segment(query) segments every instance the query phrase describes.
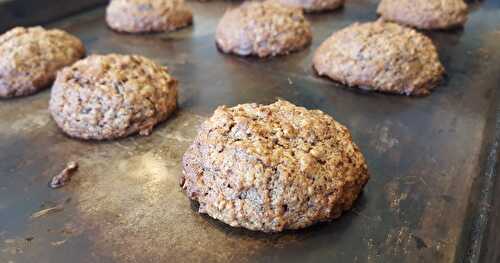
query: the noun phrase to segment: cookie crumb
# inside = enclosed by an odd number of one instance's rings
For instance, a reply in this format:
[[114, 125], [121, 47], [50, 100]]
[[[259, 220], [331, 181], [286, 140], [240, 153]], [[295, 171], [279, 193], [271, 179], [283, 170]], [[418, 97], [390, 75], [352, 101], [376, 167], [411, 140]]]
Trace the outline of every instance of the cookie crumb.
[[58, 174], [53, 177], [49, 183], [49, 187], [53, 189], [55, 189], [60, 188], [64, 186], [70, 181], [72, 176], [76, 171], [78, 168], [78, 163], [74, 162], [75, 161], [71, 161], [69, 162], [68, 162], [65, 169], [64, 169]]

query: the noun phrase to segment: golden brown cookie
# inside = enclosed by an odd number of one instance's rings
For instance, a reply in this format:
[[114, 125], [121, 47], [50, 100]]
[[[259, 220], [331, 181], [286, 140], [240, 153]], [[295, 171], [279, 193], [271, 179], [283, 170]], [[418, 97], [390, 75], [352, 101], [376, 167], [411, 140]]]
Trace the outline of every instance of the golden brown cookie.
[[253, 55], [264, 57], [288, 54], [291, 52], [303, 49], [310, 44], [312, 37], [311, 27], [304, 17], [303, 12], [299, 9], [283, 5], [274, 1], [268, 1], [264, 2], [248, 2], [239, 7], [226, 12], [219, 23], [216, 33], [216, 43], [220, 50], [226, 53], [234, 53], [242, 56]]
[[446, 29], [464, 25], [467, 20], [468, 12], [467, 6], [463, 0], [381, 0], [378, 7], [377, 11], [384, 20], [391, 21], [410, 26], [422, 29]]
[[120, 32], [137, 33], [158, 32], [175, 30], [192, 24], [193, 17], [190, 8], [185, 4], [184, 0], [112, 0], [106, 10], [106, 20], [108, 25], [113, 29]]
[[171, 77], [167, 69], [144, 57], [133, 55], [123, 55], [112, 54], [104, 56], [93, 55], [61, 70], [58, 74], [52, 90], [49, 108], [52, 115], [58, 126], [71, 137], [100, 140], [124, 137], [138, 132], [142, 135], [149, 135], [156, 124], [168, 118], [176, 108], [177, 90], [177, 81]]
[[270, 105], [245, 104], [230, 108], [220, 106], [209, 119], [203, 123], [196, 138], [183, 157], [183, 176], [181, 185], [189, 197], [199, 203], [199, 211], [232, 226], [267, 232], [276, 232], [288, 229], [300, 229], [319, 222], [329, 221], [340, 216], [344, 210], [350, 209], [369, 177], [364, 157], [355, 144], [347, 128], [337, 122], [333, 118], [318, 110], [308, 110], [285, 101], [279, 101]]
[[438, 54], [434, 45], [430, 39], [422, 34], [412, 29], [404, 27], [394, 23], [386, 23], [381, 21], [366, 23], [356, 23], [335, 33], [320, 45], [313, 56], [313, 66], [319, 75], [328, 77], [344, 84], [370, 90], [409, 95], [427, 95], [438, 83], [444, 73], [444, 69], [439, 60]]
[[20, 27], [16, 27], [0, 36], [0, 98], [20, 96], [32, 94], [41, 89], [48, 87], [55, 78], [57, 70], [73, 63], [85, 54], [85, 49], [81, 41], [77, 38], [63, 31], [55, 29], [51, 30], [46, 30], [41, 27], [34, 27], [28, 28]]

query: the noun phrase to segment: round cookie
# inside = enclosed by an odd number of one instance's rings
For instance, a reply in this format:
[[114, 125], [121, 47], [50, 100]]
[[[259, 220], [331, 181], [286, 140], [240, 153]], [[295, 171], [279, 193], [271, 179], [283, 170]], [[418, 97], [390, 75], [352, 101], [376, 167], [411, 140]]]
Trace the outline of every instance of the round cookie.
[[378, 7], [377, 11], [384, 20], [391, 21], [410, 26], [422, 29], [446, 29], [464, 25], [467, 20], [468, 12], [468, 8], [463, 0], [441, 0], [437, 1], [423, 0], [381, 0]]
[[345, 0], [275, 0], [285, 5], [288, 5], [296, 7], [301, 8], [306, 12], [314, 12], [329, 11], [334, 10], [339, 8], [344, 5]]
[[192, 24], [193, 17], [192, 12], [189, 7], [185, 4], [184, 0], [112, 0], [108, 6], [106, 12], [106, 20], [109, 27], [119, 32], [138, 33], [159, 32], [175, 30]]
[[407, 95], [427, 95], [440, 81], [444, 73], [444, 69], [439, 60], [438, 54], [434, 45], [430, 39], [414, 30], [392, 23], [378, 21], [367, 23], [356, 23], [335, 33], [322, 43], [315, 53], [313, 59], [313, 66], [319, 75], [325, 76], [350, 86], [356, 86], [363, 89]]
[[108, 55], [92, 55], [60, 71], [53, 86], [50, 100], [49, 109], [58, 126], [71, 137], [100, 140], [124, 137], [138, 132], [142, 135], [148, 135], [156, 124], [168, 118], [176, 108], [177, 90], [177, 81], [170, 76], [166, 68], [161, 66], [146, 58], [134, 55], [123, 55], [112, 54]]
[[46, 30], [41, 27], [33, 27], [27, 28], [21, 27], [17, 27], [8, 31], [0, 36], [0, 98], [5, 98], [18, 96], [29, 95], [49, 86], [54, 79], [58, 70], [63, 67], [72, 64], [85, 54], [85, 49], [81, 41], [77, 38], [63, 31], [55, 29], [51, 30]]
[[312, 38], [311, 26], [305, 19], [303, 13], [300, 9], [283, 5], [274, 1], [267, 1], [265, 2], [248, 2], [237, 8], [226, 11], [218, 25], [216, 32], [216, 43], [220, 50], [226, 53], [234, 53], [242, 56], [253, 55], [261, 57], [273, 56], [287, 54], [291, 52], [303, 49], [311, 42]]
[[352, 140], [349, 131], [331, 117], [318, 110], [308, 110], [285, 101], [278, 101], [270, 105], [244, 104], [231, 108], [219, 107], [209, 119], [203, 123], [196, 138], [183, 157], [183, 174], [181, 185], [189, 197], [199, 203], [199, 211], [234, 227], [239, 227], [266, 232], [276, 232], [288, 229], [300, 229], [319, 222], [329, 221], [340, 216], [344, 210], [350, 209], [369, 177], [364, 157]]

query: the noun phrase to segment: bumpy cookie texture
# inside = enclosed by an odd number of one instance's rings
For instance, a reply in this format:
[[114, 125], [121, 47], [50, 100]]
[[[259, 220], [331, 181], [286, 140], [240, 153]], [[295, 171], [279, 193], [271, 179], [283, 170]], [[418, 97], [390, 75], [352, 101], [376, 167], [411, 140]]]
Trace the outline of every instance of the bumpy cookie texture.
[[345, 0], [275, 0], [285, 5], [288, 5], [296, 7], [301, 8], [306, 12], [317, 12], [334, 10], [339, 8], [344, 5]]
[[53, 87], [49, 106], [51, 114], [59, 127], [66, 133], [72, 137], [98, 140], [119, 138], [138, 132], [142, 135], [148, 135], [156, 124], [166, 119], [176, 109], [177, 89], [177, 81], [170, 76], [166, 68], [161, 66], [146, 58], [140, 56], [111, 54], [106, 56], [93, 55], [68, 67], [59, 72]]
[[444, 69], [439, 60], [438, 54], [434, 45], [430, 39], [414, 30], [392, 23], [386, 23], [381, 21], [361, 24], [356, 23], [335, 33], [320, 45], [313, 57], [313, 65], [319, 75], [325, 76], [350, 86], [355, 86], [363, 89], [407, 95], [427, 95], [440, 81], [444, 73]]
[[183, 175], [181, 185], [189, 197], [199, 203], [199, 212], [207, 214], [232, 226], [267, 232], [275, 232], [306, 227], [318, 222], [329, 221], [340, 216], [342, 212], [350, 208], [365, 184], [369, 177], [364, 157], [354, 143], [348, 130], [329, 116], [318, 110], [308, 110], [285, 101], [279, 101], [270, 105], [244, 104], [231, 108], [219, 107], [211, 118], [204, 123], [193, 143], [183, 157]]
[[422, 29], [444, 29], [462, 26], [467, 21], [468, 9], [463, 0], [382, 0], [379, 4], [377, 11], [382, 17], [385, 20], [392, 21], [403, 24]]
[[113, 29], [120, 32], [137, 33], [159, 32], [175, 30], [192, 24], [193, 17], [192, 12], [189, 7], [185, 4], [184, 0], [112, 0], [108, 6], [106, 12], [106, 20], [108, 25]]
[[239, 7], [226, 12], [219, 23], [216, 33], [216, 42], [219, 49], [226, 53], [233, 53], [244, 56], [249, 55], [255, 55], [261, 57], [280, 55], [303, 49], [311, 42], [312, 38], [311, 26], [305, 19], [303, 13], [300, 9], [283, 5], [274, 1], [267, 1], [265, 2], [253, 2], [245, 3]]
[[50, 85], [56, 75], [57, 70], [65, 66], [72, 64], [85, 54], [85, 50], [81, 41], [77, 38], [61, 30], [46, 30], [41, 27], [34, 27], [28, 28], [20, 27], [16, 27], [5, 33], [0, 36], [0, 97], [5, 98], [32, 94]]

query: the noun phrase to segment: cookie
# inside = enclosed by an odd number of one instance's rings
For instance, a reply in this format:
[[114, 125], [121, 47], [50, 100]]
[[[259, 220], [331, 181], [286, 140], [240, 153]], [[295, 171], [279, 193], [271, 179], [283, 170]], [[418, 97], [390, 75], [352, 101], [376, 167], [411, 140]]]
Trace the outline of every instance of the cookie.
[[220, 50], [226, 53], [232, 53], [243, 56], [252, 55], [263, 57], [282, 55], [295, 51], [303, 49], [310, 44], [312, 37], [311, 27], [308, 21], [304, 17], [303, 12], [299, 9], [283, 5], [274, 1], [267, 1], [265, 2], [248, 2], [239, 7], [226, 12], [219, 23], [216, 32], [216, 43]]
[[136, 33], [160, 32], [167, 31], [172, 31], [192, 24], [193, 18], [192, 12], [189, 7], [185, 4], [184, 0], [112, 0], [108, 6], [106, 12], [106, 21], [110, 28], [119, 32]]
[[379, 4], [377, 11], [384, 20], [391, 21], [421, 29], [445, 29], [463, 26], [467, 20], [468, 12], [468, 8], [463, 0], [382, 0]]
[[288, 5], [296, 7], [301, 8], [306, 12], [317, 12], [334, 10], [339, 8], [343, 6], [345, 0], [275, 0], [285, 5]]
[[356, 23], [335, 33], [322, 43], [315, 53], [313, 59], [313, 66], [318, 74], [350, 86], [369, 90], [408, 95], [427, 95], [440, 81], [445, 70], [439, 60], [438, 54], [434, 45], [430, 39], [422, 34], [412, 29], [404, 27], [394, 23], [386, 23], [382, 21], [365, 23]]
[[319, 222], [329, 221], [340, 216], [343, 211], [350, 209], [369, 177], [365, 160], [346, 127], [336, 122], [333, 118], [318, 110], [308, 110], [285, 101], [278, 101], [270, 105], [245, 104], [230, 108], [220, 106], [209, 119], [203, 123], [196, 138], [183, 157], [183, 174], [181, 185], [189, 198], [199, 203], [199, 211], [234, 227], [239, 227], [266, 232], [278, 232], [287, 229], [300, 229]]
[[76, 37], [58, 29], [46, 30], [41, 27], [33, 27], [27, 28], [21, 27], [17, 27], [8, 31], [0, 36], [0, 98], [5, 98], [19, 96], [29, 95], [49, 86], [54, 79], [58, 70], [63, 67], [72, 64], [85, 54], [85, 48], [81, 41]]
[[112, 54], [108, 55], [93, 55], [61, 70], [58, 74], [52, 90], [49, 106], [49, 110], [58, 126], [71, 137], [100, 140], [124, 137], [138, 132], [142, 135], [149, 135], [155, 125], [169, 117], [176, 107], [177, 89], [177, 81], [171, 77], [167, 69], [144, 57], [133, 55], [123, 55]]

